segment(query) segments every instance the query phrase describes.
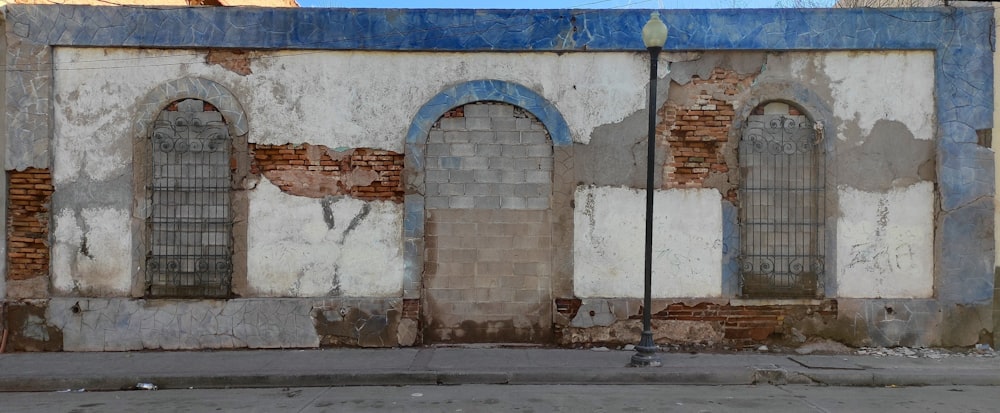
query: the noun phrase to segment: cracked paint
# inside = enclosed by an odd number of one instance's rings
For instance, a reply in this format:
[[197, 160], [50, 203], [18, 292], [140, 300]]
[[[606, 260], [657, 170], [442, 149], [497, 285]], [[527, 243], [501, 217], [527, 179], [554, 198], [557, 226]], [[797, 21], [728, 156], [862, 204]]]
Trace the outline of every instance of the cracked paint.
[[283, 193], [265, 178], [249, 195], [248, 242], [248, 282], [251, 289], [262, 296], [318, 297], [334, 293], [347, 296], [376, 297], [396, 296], [401, 293], [403, 272], [402, 249], [402, 205], [386, 201], [369, 202], [347, 197], [320, 199], [297, 197]]

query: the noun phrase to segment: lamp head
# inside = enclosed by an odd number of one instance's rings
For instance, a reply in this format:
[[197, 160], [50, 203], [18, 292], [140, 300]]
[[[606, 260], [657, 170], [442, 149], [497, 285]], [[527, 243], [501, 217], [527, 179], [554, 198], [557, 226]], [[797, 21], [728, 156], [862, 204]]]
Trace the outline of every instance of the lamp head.
[[664, 45], [668, 34], [668, 30], [665, 24], [659, 19], [659, 13], [654, 11], [651, 14], [650, 18], [644, 26], [642, 30], [642, 38], [644, 43], [647, 48], [662, 48]]

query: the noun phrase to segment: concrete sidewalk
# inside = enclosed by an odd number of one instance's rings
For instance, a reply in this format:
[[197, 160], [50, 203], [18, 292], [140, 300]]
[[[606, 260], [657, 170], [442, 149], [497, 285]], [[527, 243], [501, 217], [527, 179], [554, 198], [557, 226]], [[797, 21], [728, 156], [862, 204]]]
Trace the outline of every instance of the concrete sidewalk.
[[0, 391], [120, 390], [134, 388], [137, 383], [152, 383], [162, 389], [197, 388], [466, 384], [672, 384], [739, 385], [764, 383], [781, 384], [816, 384], [846, 386], [1000, 385], [1000, 357], [955, 356], [936, 359], [847, 355], [798, 355], [746, 352], [723, 354], [661, 353], [664, 366], [656, 368], [632, 368], [626, 366], [633, 351], [602, 351], [566, 349], [485, 347], [426, 347], [422, 348], [375, 349], [260, 350], [179, 352], [39, 353], [0, 353]]

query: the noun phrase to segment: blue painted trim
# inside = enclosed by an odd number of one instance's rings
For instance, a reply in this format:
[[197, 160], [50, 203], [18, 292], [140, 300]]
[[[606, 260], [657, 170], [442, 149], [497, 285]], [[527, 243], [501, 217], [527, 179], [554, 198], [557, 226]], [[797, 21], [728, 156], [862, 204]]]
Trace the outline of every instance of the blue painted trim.
[[515, 83], [498, 80], [476, 80], [449, 87], [432, 98], [422, 106], [415, 116], [406, 137], [407, 144], [421, 144], [425, 142], [431, 127], [444, 113], [453, 108], [469, 103], [480, 101], [495, 101], [507, 103], [527, 110], [537, 117], [540, 122], [544, 124], [549, 133], [554, 146], [571, 145], [572, 140], [567, 123], [555, 106], [549, 102], [545, 98], [524, 86]]
[[[26, 5], [6, 5], [8, 24], [16, 24], [15, 33], [40, 44], [74, 46], [230, 47], [263, 49], [495, 51], [645, 51], [639, 35], [650, 10], [471, 10], [427, 9], [213, 8], [158, 8]], [[967, 17], [978, 13], [992, 15], [992, 8], [940, 8], [908, 9], [786, 9], [720, 10], [662, 10], [661, 15], [670, 30], [665, 50], [820, 50], [843, 49], [935, 49], [957, 40], [956, 33], [977, 29], [978, 21]]]
[[723, 297], [737, 297], [740, 293], [739, 277], [741, 268], [739, 262], [740, 250], [741, 246], [740, 239], [740, 228], [738, 220], [738, 208], [729, 201], [724, 199], [722, 202], [722, 242], [721, 279], [722, 287], [721, 289]]

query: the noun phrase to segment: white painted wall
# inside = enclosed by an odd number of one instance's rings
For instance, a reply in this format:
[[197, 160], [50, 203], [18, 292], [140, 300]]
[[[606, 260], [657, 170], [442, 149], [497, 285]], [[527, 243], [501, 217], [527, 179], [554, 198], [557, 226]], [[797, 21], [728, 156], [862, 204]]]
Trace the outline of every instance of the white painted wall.
[[402, 291], [403, 260], [402, 251], [402, 205], [386, 201], [367, 202], [347, 197], [340, 197], [325, 208], [323, 200], [288, 195], [264, 178], [250, 195], [248, 226], [248, 284], [257, 296], [318, 297], [332, 295], [352, 297], [399, 297]]
[[[645, 191], [626, 188], [608, 187], [578, 187], [575, 194], [574, 225], [574, 292], [577, 297], [643, 297], [645, 226]], [[657, 190], [654, 196], [654, 222], [652, 284], [652, 296], [657, 298], [680, 297], [717, 297], [721, 295], [722, 219], [720, 193], [715, 189]]]
[[838, 202], [840, 214], [837, 223], [837, 274], [838, 296], [846, 298], [927, 298], [933, 296], [934, 193], [932, 182], [920, 182], [909, 187], [895, 188], [887, 193], [875, 193], [862, 191], [847, 187], [838, 187]]
[[[248, 115], [252, 142], [275, 144], [304, 142], [331, 147], [370, 147], [402, 152], [404, 136], [419, 108], [444, 88], [469, 80], [498, 79], [523, 84], [555, 104], [568, 123], [575, 141], [587, 143], [596, 126], [617, 122], [645, 107], [648, 62], [642, 53], [538, 53], [522, 54], [500, 53], [398, 53], [347, 51], [251, 52], [253, 74], [244, 77], [215, 65], [206, 65], [204, 52], [188, 50], [158, 50], [54, 48], [56, 133], [61, 151], [73, 153], [64, 157], [59, 180], [75, 175], [81, 164], [100, 158], [107, 166], [92, 171], [98, 178], [112, 173], [129, 160], [122, 148], [99, 144], [125, 135], [134, 115], [130, 108], [159, 83], [188, 76], [203, 77], [222, 84], [239, 97]], [[87, 147], [73, 150], [68, 146], [81, 144]], [[659, 76], [668, 74], [664, 64]]]
[[934, 70], [934, 55], [932, 51], [850, 52], [834, 52], [790, 53], [768, 59], [769, 67], [779, 67], [782, 59], [790, 63], [792, 77], [804, 84], [813, 84], [817, 92], [830, 91], [833, 115], [840, 119], [837, 136], [844, 140], [852, 127], [860, 127], [860, 146], [878, 120], [898, 121], [907, 126], [915, 139], [930, 140], [934, 138], [935, 129]]
[[79, 216], [72, 209], [62, 209], [54, 215], [54, 244], [51, 249], [51, 270], [52, 286], [56, 295], [67, 294], [79, 294], [91, 296], [120, 296], [129, 294], [132, 279], [131, 264], [131, 240], [129, 212], [120, 209], [108, 208], [84, 208]]

